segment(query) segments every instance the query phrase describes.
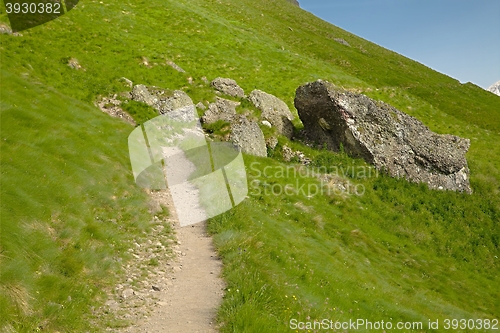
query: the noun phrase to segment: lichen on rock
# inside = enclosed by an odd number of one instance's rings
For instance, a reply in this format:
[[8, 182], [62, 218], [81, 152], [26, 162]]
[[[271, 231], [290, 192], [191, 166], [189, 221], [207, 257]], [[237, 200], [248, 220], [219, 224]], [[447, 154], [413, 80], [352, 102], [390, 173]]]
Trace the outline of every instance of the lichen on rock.
[[337, 151], [342, 147], [350, 156], [362, 158], [380, 170], [386, 170], [392, 177], [403, 177], [411, 181], [427, 183], [431, 189], [444, 189], [472, 193], [469, 181], [469, 169], [465, 155], [470, 145], [470, 140], [447, 134], [436, 134], [418, 120], [385, 103], [373, 100], [366, 96], [349, 92], [339, 88], [328, 82], [319, 80], [299, 87], [296, 92], [295, 104], [305, 129], [308, 139], [327, 146], [331, 150]]
[[227, 78], [222, 78], [218, 77], [211, 82], [211, 86], [215, 88], [217, 90], [225, 94], [230, 96], [243, 98], [245, 95], [244, 90], [239, 86], [235, 80]]
[[155, 87], [147, 87], [143, 85], [135, 85], [130, 95], [133, 100], [145, 103], [154, 108], [161, 114], [169, 113], [170, 117], [174, 117], [184, 121], [190, 121], [194, 120], [193, 116], [195, 108], [193, 101], [186, 93], [180, 90], [176, 90], [172, 91], [167, 89], [163, 89]]
[[287, 105], [280, 99], [275, 96], [260, 90], [253, 90], [248, 98], [254, 105], [257, 109], [261, 110], [261, 118], [267, 121], [276, 128], [279, 134], [285, 136], [290, 139], [293, 135], [294, 128], [292, 122], [293, 116]]

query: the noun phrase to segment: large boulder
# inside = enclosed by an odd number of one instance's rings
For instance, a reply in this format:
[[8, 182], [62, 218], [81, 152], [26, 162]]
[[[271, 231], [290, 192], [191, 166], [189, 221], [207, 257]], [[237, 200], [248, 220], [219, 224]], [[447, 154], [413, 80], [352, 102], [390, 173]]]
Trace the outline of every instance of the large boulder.
[[249, 120], [243, 115], [238, 115], [234, 117], [231, 123], [231, 133], [230, 137], [231, 141], [241, 148], [243, 152], [251, 155], [264, 157], [267, 156], [267, 152], [265, 139], [263, 134], [259, 126], [256, 122]]
[[258, 109], [262, 111], [261, 118], [268, 121], [271, 125], [275, 127], [280, 135], [284, 135], [290, 139], [293, 135], [293, 123], [292, 125], [293, 116], [287, 105], [280, 99], [275, 96], [259, 90], [253, 90], [248, 98]]
[[218, 77], [211, 82], [212, 87], [213, 87], [217, 90], [225, 94], [235, 97], [239, 97], [241, 98], [245, 97], [244, 90], [238, 85], [236, 81], [228, 78], [222, 78]]
[[470, 144], [470, 140], [451, 135], [436, 134], [416, 119], [385, 103], [372, 100], [366, 96], [344, 91], [327, 82], [319, 80], [299, 87], [296, 92], [295, 105], [302, 120], [307, 137], [315, 142], [325, 145], [331, 150], [338, 151], [341, 145], [350, 156], [363, 158], [378, 169], [385, 170], [393, 177], [403, 177], [415, 182], [425, 182], [433, 189], [446, 189], [471, 193], [469, 178], [469, 170], [465, 156]]
[[178, 90], [173, 91], [154, 87], [147, 87], [143, 85], [135, 85], [130, 95], [132, 100], [143, 102], [156, 109], [160, 114], [164, 114], [168, 113], [170, 117], [184, 121], [190, 121], [195, 119], [193, 117], [195, 108], [193, 101], [185, 92]]

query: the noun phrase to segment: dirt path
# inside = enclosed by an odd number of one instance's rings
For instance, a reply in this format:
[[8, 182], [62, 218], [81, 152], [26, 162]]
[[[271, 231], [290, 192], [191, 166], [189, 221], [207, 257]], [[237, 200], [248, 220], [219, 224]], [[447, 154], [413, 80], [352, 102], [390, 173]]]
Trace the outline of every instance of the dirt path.
[[[132, 323], [127, 328], [109, 327], [108, 331], [123, 333], [137, 333], [141, 332], [154, 333], [214, 333], [218, 331], [215, 321], [216, 312], [222, 300], [225, 285], [220, 277], [222, 265], [213, 247], [211, 238], [207, 235], [206, 222], [192, 223], [206, 218], [205, 212], [199, 205], [199, 191], [185, 180], [196, 169], [178, 147], [163, 147], [163, 154], [168, 163], [165, 173], [171, 185], [169, 190], [149, 192], [152, 200], [151, 211], [159, 213], [162, 206], [167, 207], [170, 214], [167, 218], [160, 216], [153, 216], [151, 232], [138, 239], [128, 251], [133, 258], [131, 262], [127, 262], [123, 268], [127, 273], [126, 280], [115, 286], [114, 290], [109, 291], [109, 299], [101, 310], [104, 314], [111, 314], [117, 322], [114, 326], [121, 326], [125, 323]], [[185, 130], [185, 136], [190, 138], [198, 136], [199, 141], [206, 140], [200, 126], [199, 130]], [[110, 100], [105, 100], [98, 106], [113, 117], [121, 117], [119, 113], [106, 110], [102, 106]], [[168, 232], [167, 223], [175, 232], [175, 238]], [[179, 221], [191, 225], [181, 227]], [[176, 198], [175, 206], [170, 190]], [[118, 109], [119, 102], [113, 103]], [[177, 134], [172, 137], [180, 140]]]
[[[119, 330], [119, 332], [130, 333], [146, 332], [151, 333], [185, 333], [213, 333], [218, 332], [215, 320], [216, 312], [221, 302], [224, 291], [224, 283], [220, 276], [222, 265], [213, 247], [211, 238], [207, 235], [205, 222], [181, 228], [175, 216], [172, 199], [168, 191], [150, 193], [154, 200], [169, 208], [173, 215], [169, 219], [176, 233], [176, 240], [172, 245], [175, 255], [166, 263], [167, 268], [158, 266], [149, 275], [148, 281], [143, 284], [148, 291], [140, 291], [134, 292], [130, 299], [142, 295], [151, 296], [154, 300], [143, 305], [151, 309], [140, 316], [132, 314], [129, 319], [136, 322], [131, 326]], [[134, 306], [129, 310], [134, 312]], [[154, 285], [154, 281], [159, 282]]]
[[185, 227], [176, 227], [181, 255], [172, 264], [175, 272], [169, 276], [172, 282], [171, 286], [164, 291], [160, 291], [157, 295], [159, 301], [151, 316], [134, 327], [130, 332], [145, 332], [152, 333], [175, 332], [202, 333], [217, 332], [214, 321], [217, 309], [222, 298], [224, 285], [219, 276], [221, 269], [221, 264], [213, 250], [211, 238], [206, 235], [206, 227], [204, 223]]

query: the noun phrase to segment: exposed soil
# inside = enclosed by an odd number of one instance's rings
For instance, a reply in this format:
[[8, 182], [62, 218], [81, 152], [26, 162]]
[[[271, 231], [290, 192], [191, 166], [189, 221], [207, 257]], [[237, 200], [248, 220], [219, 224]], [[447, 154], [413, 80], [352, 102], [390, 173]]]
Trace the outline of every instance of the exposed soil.
[[[128, 267], [131, 271], [131, 276], [124, 285], [118, 286], [113, 300], [108, 301], [108, 307], [122, 319], [132, 324], [126, 328], [112, 329], [116, 332], [131, 333], [145, 332], [152, 333], [168, 332], [209, 333], [218, 331], [215, 321], [216, 312], [223, 296], [225, 285], [220, 276], [222, 265], [213, 247], [211, 238], [206, 233], [206, 221], [181, 228], [176, 218], [172, 199], [168, 191], [155, 191], [150, 193], [154, 201], [169, 208], [171, 215], [167, 220], [175, 231], [175, 239], [170, 241], [173, 253], [168, 254], [166, 247], [163, 254], [156, 255], [158, 266], [147, 266], [148, 276], [140, 275], [134, 267], [140, 267], [144, 273], [144, 263], [151, 260], [150, 256], [151, 250], [134, 251], [134, 262]], [[155, 239], [151, 243], [158, 254], [158, 246], [161, 242]], [[162, 232], [158, 232], [153, 238], [160, 237]]]

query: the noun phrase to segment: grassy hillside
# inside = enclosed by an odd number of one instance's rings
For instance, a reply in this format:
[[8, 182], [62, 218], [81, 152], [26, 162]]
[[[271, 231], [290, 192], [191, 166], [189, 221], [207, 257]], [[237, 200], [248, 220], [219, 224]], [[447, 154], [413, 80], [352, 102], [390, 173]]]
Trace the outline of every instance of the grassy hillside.
[[[473, 85], [457, 81], [328, 24], [284, 0], [212, 0], [80, 1], [77, 7], [57, 20], [23, 32], [23, 36], [0, 35], [1, 102], [1, 215], [0, 328], [29, 333], [34, 330], [69, 332], [104, 329], [108, 321], [96, 318], [90, 307], [102, 305], [105, 288], [119, 272], [117, 263], [134, 237], [139, 237], [150, 219], [146, 195], [135, 186], [130, 170], [126, 141], [132, 127], [101, 113], [93, 104], [98, 96], [127, 90], [119, 78], [126, 77], [134, 82], [187, 91], [195, 102], [214, 99], [214, 93], [200, 78], [232, 77], [249, 93], [254, 87], [276, 95], [293, 108], [294, 91], [300, 84], [320, 78], [391, 104], [421, 120], [435, 132], [455, 134], [472, 139], [468, 157], [474, 194], [443, 193], [381, 175], [369, 177], [341, 177], [364, 190], [363, 195], [305, 195], [300, 186], [318, 186], [317, 178], [263, 174], [265, 166], [275, 170], [290, 166], [279, 159], [245, 157], [251, 182], [249, 198], [235, 209], [210, 221], [209, 225], [223, 260], [228, 289], [218, 317], [224, 332], [287, 332], [289, 320], [356, 319], [407, 321], [490, 318], [500, 317], [500, 248], [500, 98]], [[316, 151], [281, 138], [280, 145], [286, 144], [307, 153], [318, 167], [367, 167], [364, 163], [340, 154]], [[66, 66], [69, 59], [76, 58], [83, 68], [78, 70]], [[290, 195], [269, 193], [274, 188], [290, 187]], [[166, 64], [169, 59], [187, 71], [181, 74]], [[352, 47], [337, 43], [333, 38], [344, 38]], [[5, 12], [1, 12], [0, 20], [6, 22]]]
[[100, 305], [105, 298], [104, 290], [120, 273], [120, 263], [133, 240], [141, 238], [141, 232], [147, 230], [150, 219], [147, 197], [135, 186], [129, 171], [126, 140], [132, 127], [121, 122], [117, 122], [89, 105], [35, 82], [18, 77], [2, 70], [1, 95], [1, 233], [0, 314], [2, 331], [31, 332], [36, 329], [48, 331], [82, 331], [93, 328], [94, 324], [90, 309]]

